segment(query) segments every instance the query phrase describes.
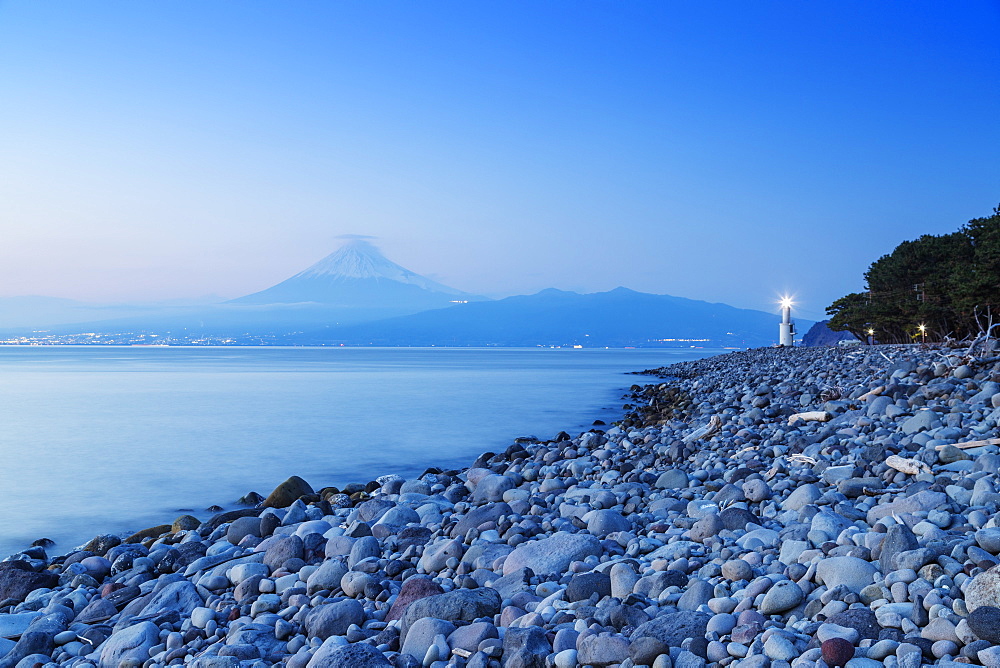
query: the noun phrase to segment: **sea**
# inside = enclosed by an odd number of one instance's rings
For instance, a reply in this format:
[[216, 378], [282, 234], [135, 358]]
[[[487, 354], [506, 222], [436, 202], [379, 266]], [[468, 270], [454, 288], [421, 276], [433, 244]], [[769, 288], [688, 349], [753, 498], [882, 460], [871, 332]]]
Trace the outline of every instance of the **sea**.
[[431, 466], [454, 468], [469, 466], [481, 452], [504, 450], [517, 436], [553, 437], [562, 429], [576, 436], [600, 419], [609, 424], [622, 416], [623, 397], [632, 384], [654, 382], [633, 372], [725, 352], [713, 349], [572, 349], [180, 347], [54, 346], [1, 346], [0, 351], [0, 557], [19, 551], [41, 537], [56, 541], [49, 554], [64, 554], [101, 533], [126, 534], [188, 514], [207, 520], [210, 506], [235, 507], [235, 501], [252, 490], [265, 495], [292, 474], [305, 478], [315, 489], [371, 480], [390, 472], [412, 479]]

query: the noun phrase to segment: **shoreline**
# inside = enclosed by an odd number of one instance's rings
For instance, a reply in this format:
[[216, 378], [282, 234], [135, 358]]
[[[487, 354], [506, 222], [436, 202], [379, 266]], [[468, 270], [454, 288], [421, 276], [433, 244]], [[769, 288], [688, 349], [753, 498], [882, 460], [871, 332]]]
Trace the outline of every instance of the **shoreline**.
[[671, 379], [632, 387], [629, 411], [617, 426], [544, 441], [517, 439], [504, 453], [484, 453], [467, 469], [428, 472], [413, 481], [386, 475], [369, 484], [314, 490], [295, 476], [278, 487], [260, 508], [223, 512], [204, 522], [183, 517], [118, 545], [114, 536], [97, 536], [84, 550], [53, 558], [34, 547], [0, 567], [0, 668], [25, 660], [62, 665], [329, 666], [611, 666], [780, 668], [966, 662], [1000, 666], [1000, 573], [991, 572], [1000, 551], [1000, 528], [992, 523], [1000, 498], [993, 484], [1000, 462], [996, 445], [961, 450], [953, 444], [991, 438], [1000, 412], [1000, 365], [969, 366], [956, 351], [906, 346], [742, 350], [650, 371]]
[[[318, 487], [368, 481], [370, 475], [392, 473], [415, 478], [431, 465], [449, 468], [465, 467], [484, 449], [502, 449], [525, 433], [547, 438], [561, 430], [586, 430], [595, 416], [609, 422], [620, 418], [621, 397], [632, 380], [625, 373], [685, 357], [686, 353], [629, 351], [371, 350], [267, 349], [161, 350], [22, 350], [4, 357], [5, 394], [11, 416], [5, 430], [8, 497], [0, 505], [10, 521], [0, 536], [0, 559], [43, 537], [57, 541], [48, 554], [61, 554], [86, 542], [97, 532], [124, 534], [170, 521], [185, 511], [205, 521], [213, 514], [203, 511], [214, 503], [231, 510], [235, 501], [252, 490], [265, 494], [289, 475], [302, 475]], [[72, 501], [54, 512], [49, 503], [53, 488]], [[17, 454], [20, 444], [32, 444], [30, 457]], [[92, 377], [101, 387], [96, 393], [87, 386]]]

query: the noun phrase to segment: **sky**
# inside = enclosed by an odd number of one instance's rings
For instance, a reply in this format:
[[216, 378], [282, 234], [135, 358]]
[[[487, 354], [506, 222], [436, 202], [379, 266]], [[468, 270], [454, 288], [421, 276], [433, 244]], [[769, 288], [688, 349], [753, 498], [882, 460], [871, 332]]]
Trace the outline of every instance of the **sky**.
[[133, 2], [62, 3], [0, 0], [0, 296], [43, 295], [97, 302], [241, 296], [280, 282], [338, 248], [344, 235], [370, 235], [390, 260], [460, 290], [497, 297], [554, 287], [588, 293], [622, 287], [774, 311], [778, 294], [794, 293], [803, 317], [818, 320], [833, 299], [862, 288], [865, 268], [906, 238], [951, 232], [1000, 204], [1000, 1], [945, 3], [925, 1], [707, 2], [601, 0], [366, 2]]

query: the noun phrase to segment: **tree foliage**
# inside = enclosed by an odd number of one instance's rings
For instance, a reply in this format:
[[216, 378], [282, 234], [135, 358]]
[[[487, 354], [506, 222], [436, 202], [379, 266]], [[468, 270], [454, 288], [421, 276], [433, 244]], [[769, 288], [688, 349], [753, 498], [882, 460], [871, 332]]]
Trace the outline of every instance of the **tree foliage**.
[[837, 300], [826, 309], [831, 318], [829, 327], [836, 331], [848, 331], [864, 341], [869, 329], [874, 330], [874, 338], [883, 342], [910, 342], [919, 336], [918, 326], [924, 323], [929, 338], [939, 339], [948, 336], [960, 338], [973, 335], [980, 330], [982, 318], [1000, 317], [1000, 205], [991, 216], [972, 220], [956, 232], [940, 236], [926, 235], [900, 244], [891, 253], [875, 260], [864, 275], [866, 291], [849, 294]]

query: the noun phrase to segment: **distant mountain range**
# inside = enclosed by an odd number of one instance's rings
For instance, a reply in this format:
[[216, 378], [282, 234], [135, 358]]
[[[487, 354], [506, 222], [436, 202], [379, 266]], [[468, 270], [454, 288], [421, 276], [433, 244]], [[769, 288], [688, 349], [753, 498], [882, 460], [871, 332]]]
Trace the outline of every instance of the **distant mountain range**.
[[774, 314], [670, 296], [641, 293], [620, 287], [608, 292], [585, 294], [549, 289], [533, 295], [511, 297], [496, 301], [471, 303], [373, 322], [328, 328], [287, 337], [287, 343], [320, 345], [433, 346], [529, 346], [543, 345], [710, 347], [754, 347], [770, 345], [777, 337], [779, 317]]
[[[778, 315], [672, 296], [641, 293], [623, 288], [601, 293], [581, 294], [551, 289], [534, 294], [492, 301], [445, 286], [393, 263], [368, 242], [355, 239], [307, 269], [267, 289], [225, 302], [99, 307], [50, 298], [0, 298], [0, 331], [20, 334], [45, 327], [41, 342], [80, 342], [81, 333], [115, 333], [114, 342], [149, 341], [149, 337], [172, 342], [276, 343], [290, 345], [490, 346], [580, 345], [584, 346], [759, 347], [776, 342]], [[813, 323], [799, 322], [805, 329]]]

